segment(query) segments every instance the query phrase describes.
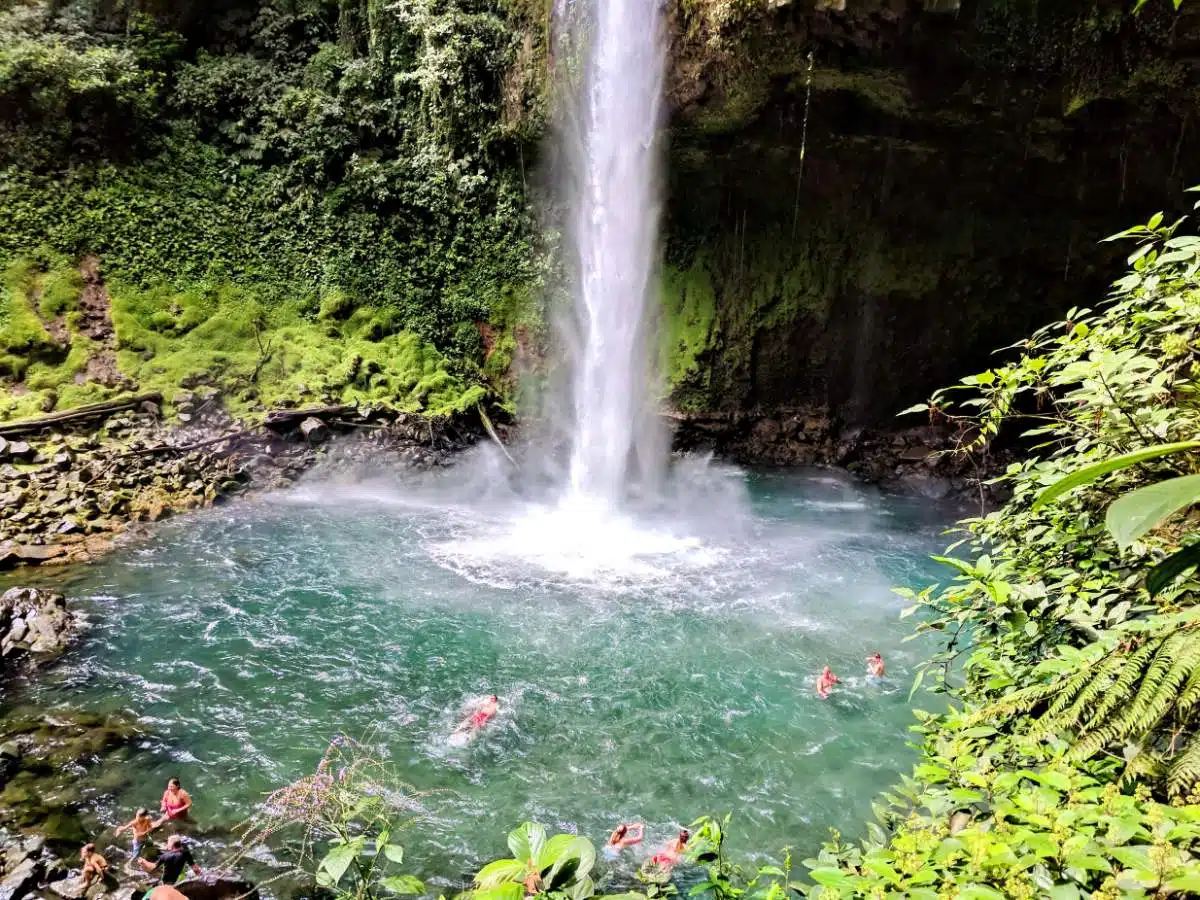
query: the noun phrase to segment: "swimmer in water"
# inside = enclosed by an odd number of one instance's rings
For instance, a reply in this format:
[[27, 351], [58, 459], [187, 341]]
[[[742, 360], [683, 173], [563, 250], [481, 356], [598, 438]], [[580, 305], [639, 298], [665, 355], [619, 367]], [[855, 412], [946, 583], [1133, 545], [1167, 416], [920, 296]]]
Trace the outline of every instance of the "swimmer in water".
[[818, 697], [823, 700], [827, 699], [833, 686], [841, 683], [837, 676], [833, 674], [830, 667], [826, 664], [818, 678], [816, 684], [816, 692]]
[[179, 777], [171, 777], [160, 801], [160, 809], [163, 814], [157, 822], [156, 827], [169, 820], [187, 820], [192, 804], [192, 800], [189, 793], [182, 787]]
[[642, 842], [644, 834], [644, 825], [640, 823], [622, 823], [611, 833], [606, 846], [617, 851], [626, 849]]
[[875, 678], [883, 678], [885, 674], [885, 665], [881, 656], [877, 651], [866, 658], [868, 674]]
[[648, 859], [648, 864], [652, 866], [658, 866], [664, 874], [669, 874], [682, 859], [686, 849], [687, 844], [690, 839], [690, 832], [686, 829], [681, 829], [676, 837]]
[[498, 695], [491, 695], [478, 704], [468, 717], [463, 720], [455, 730], [455, 734], [471, 734], [476, 733], [486, 726], [498, 713]]

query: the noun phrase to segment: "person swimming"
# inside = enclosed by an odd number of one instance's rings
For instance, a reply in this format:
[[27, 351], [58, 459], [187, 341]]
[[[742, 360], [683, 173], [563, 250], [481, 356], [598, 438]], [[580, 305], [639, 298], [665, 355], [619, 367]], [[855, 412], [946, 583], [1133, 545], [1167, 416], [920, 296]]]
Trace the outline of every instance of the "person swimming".
[[612, 832], [606, 844], [606, 849], [616, 852], [636, 845], [642, 842], [644, 834], [644, 825], [640, 823], [622, 823]]
[[885, 674], [885, 665], [881, 655], [877, 651], [866, 658], [868, 674], [875, 678], [883, 678]]
[[160, 801], [160, 809], [164, 814], [158, 824], [168, 820], [186, 820], [192, 805], [192, 800], [188, 792], [182, 788], [179, 777], [171, 777]]
[[839, 678], [833, 674], [830, 667], [826, 664], [817, 679], [816, 686], [816, 692], [818, 697], [823, 700], [827, 699], [834, 685], [841, 683]]
[[499, 704], [498, 695], [491, 695], [486, 698], [473, 704], [474, 708], [459, 724], [451, 735], [449, 741], [451, 745], [458, 746], [465, 745], [487, 725], [498, 714]]
[[676, 837], [655, 853], [649, 858], [648, 864], [652, 866], [658, 866], [664, 874], [669, 874], [682, 859], [690, 838], [690, 832], [686, 829], [681, 829]]

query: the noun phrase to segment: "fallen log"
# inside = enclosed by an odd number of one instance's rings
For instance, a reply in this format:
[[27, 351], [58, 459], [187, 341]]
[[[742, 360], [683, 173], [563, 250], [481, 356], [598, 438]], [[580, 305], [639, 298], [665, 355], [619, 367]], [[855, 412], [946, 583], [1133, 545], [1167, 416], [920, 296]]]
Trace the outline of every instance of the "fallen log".
[[303, 420], [310, 417], [324, 420], [328, 418], [337, 417], [355, 411], [358, 407], [351, 405], [339, 405], [335, 406], [313, 407], [297, 409], [282, 409], [270, 411], [264, 416], [263, 425], [276, 430], [298, 426]]
[[91, 404], [12, 423], [0, 423], [0, 437], [6, 438], [32, 434], [52, 427], [108, 417], [116, 413], [138, 408], [144, 402], [162, 403], [161, 393], [153, 392], [132, 397]]
[[487, 434], [496, 444], [506, 459], [514, 469], [519, 469], [518, 465], [501, 440], [490, 419], [483, 409], [481, 404], [477, 404], [476, 409]]

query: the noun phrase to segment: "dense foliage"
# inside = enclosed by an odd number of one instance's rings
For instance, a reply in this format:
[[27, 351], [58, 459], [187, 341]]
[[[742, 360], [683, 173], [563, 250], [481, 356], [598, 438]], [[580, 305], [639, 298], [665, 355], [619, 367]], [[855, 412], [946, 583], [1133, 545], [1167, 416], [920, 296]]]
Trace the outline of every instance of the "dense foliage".
[[[535, 23], [500, 0], [410, 0], [400, 3], [270, 0], [224, 3], [210, 10], [183, 3], [157, 16], [80, 0], [69, 3], [0, 4], [0, 207], [0, 262], [47, 253], [98, 257], [107, 278], [135, 290], [234, 291], [248, 302], [310, 322], [336, 296], [343, 319], [364, 305], [383, 311], [384, 335], [413, 332], [465, 364], [459, 374], [483, 381], [480, 324], [539, 277], [523, 181], [524, 146], [538, 126]], [[12, 356], [21, 349], [8, 343], [0, 349]]]
[[1156, 218], [1119, 236], [1140, 242], [1111, 300], [1101, 311], [1077, 310], [1017, 346], [1017, 360], [967, 379], [918, 409], [959, 429], [962, 452], [985, 455], [1004, 429], [1022, 426], [1033, 451], [998, 479], [1012, 491], [1004, 508], [964, 523], [965, 535], [943, 559], [958, 572], [952, 583], [912, 595], [921, 630], [943, 634], [945, 648], [923, 667], [920, 679], [955, 701], [949, 713], [922, 716], [923, 759], [909, 780], [879, 807], [884, 826], [858, 847], [830, 844], [813, 863], [814, 896], [947, 897], [1135, 897], [1185, 895], [1200, 891], [1200, 653], [1200, 581], [1188, 560], [1164, 573], [1158, 564], [1192, 541], [1189, 517], [1169, 516], [1179, 504], [1142, 505], [1137, 526], [1105, 515], [1114, 500], [1197, 469], [1194, 440], [1200, 421], [1196, 379], [1200, 332], [1200, 239]]

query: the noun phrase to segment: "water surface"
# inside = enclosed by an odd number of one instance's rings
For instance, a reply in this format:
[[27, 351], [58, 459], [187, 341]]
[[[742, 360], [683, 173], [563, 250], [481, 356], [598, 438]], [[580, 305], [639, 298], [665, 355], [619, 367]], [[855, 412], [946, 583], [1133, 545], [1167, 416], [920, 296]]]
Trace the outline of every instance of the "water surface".
[[[922, 501], [897, 498], [825, 473], [751, 474], [725, 470], [726, 490], [749, 497], [737, 515], [710, 496], [706, 527], [680, 530], [650, 517], [638, 524], [610, 520], [600, 529], [584, 510], [576, 520], [533, 505], [514, 518], [511, 503], [435, 502], [418, 487], [382, 483], [317, 485], [168, 522], [150, 540], [75, 571], [65, 587], [89, 613], [93, 625], [59, 668], [32, 688], [36, 703], [94, 710], [128, 709], [162, 740], [133, 764], [138, 777], [116, 806], [155, 805], [165, 776], [178, 772], [193, 792], [201, 821], [231, 824], [245, 820], [266, 792], [311, 770], [335, 734], [366, 735], [420, 789], [447, 789], [435, 803], [436, 821], [408, 846], [414, 870], [453, 878], [503, 851], [503, 834], [527, 818], [601, 839], [617, 820], [644, 819], [654, 840], [701, 814], [734, 812], [734, 847], [746, 850], [812, 849], [833, 824], [852, 835], [870, 813], [870, 800], [909, 766], [907, 693], [914, 665], [928, 647], [908, 641], [891, 584], [921, 586], [937, 575], [927, 558], [951, 514]], [[498, 723], [466, 749], [446, 742], [468, 698], [495, 692], [504, 704]], [[826, 703], [813, 697], [813, 677], [826, 662], [844, 679], [844, 687]], [[890, 675], [882, 684], [865, 678], [864, 657], [878, 648]]]

